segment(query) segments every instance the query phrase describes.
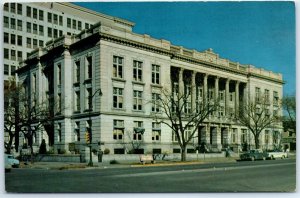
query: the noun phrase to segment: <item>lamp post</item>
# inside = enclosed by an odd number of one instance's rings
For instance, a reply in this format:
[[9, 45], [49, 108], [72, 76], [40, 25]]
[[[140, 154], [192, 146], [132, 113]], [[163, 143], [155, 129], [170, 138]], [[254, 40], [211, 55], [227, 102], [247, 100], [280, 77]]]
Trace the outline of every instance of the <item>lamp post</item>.
[[[92, 130], [90, 125], [90, 131], [88, 131], [89, 135], [89, 161], [88, 166], [93, 166], [92, 155]], [[102, 92], [101, 89], [97, 89], [94, 93], [90, 98], [90, 107], [89, 116], [90, 124], [92, 123], [91, 120], [91, 111], [93, 111], [93, 104], [92, 102], [93, 98], [96, 94], [97, 93], [100, 95], [98, 96], [102, 96]]]

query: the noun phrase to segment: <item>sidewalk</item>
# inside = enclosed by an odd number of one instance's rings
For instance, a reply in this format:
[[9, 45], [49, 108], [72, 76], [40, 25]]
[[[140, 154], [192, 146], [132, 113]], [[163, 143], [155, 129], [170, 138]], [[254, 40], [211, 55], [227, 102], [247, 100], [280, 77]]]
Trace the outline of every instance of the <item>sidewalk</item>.
[[89, 167], [87, 164], [89, 163], [85, 163], [59, 162], [34, 162], [32, 165], [29, 161], [29, 163], [20, 162], [20, 168], [26, 168], [45, 169], [49, 170], [53, 169], [57, 170], [76, 169], [96, 169], [117, 168], [139, 167], [160, 166], [166, 166], [187, 165], [198, 164], [219, 163], [223, 163], [236, 162], [237, 158], [231, 157], [227, 158], [223, 157], [225, 158], [212, 158], [202, 159], [190, 161], [183, 162], [179, 161], [175, 161], [157, 160], [154, 164], [148, 163], [144, 165], [138, 162], [123, 161], [116, 164], [111, 164], [108, 162], [101, 162], [103, 163], [95, 162], [93, 163], [93, 167]]

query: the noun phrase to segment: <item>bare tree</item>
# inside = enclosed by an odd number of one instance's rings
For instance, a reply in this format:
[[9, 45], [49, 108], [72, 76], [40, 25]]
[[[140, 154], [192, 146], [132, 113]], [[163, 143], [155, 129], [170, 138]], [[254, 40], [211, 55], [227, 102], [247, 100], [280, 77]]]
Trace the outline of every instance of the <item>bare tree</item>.
[[[124, 146], [127, 151], [128, 148], [128, 151], [127, 152], [131, 154], [140, 154], [139, 151], [144, 142], [143, 139], [144, 129], [142, 128], [134, 128], [133, 132], [129, 131], [126, 131], [127, 137], [129, 141], [130, 142], [124, 142]], [[128, 146], [126, 149], [126, 145], [129, 145], [129, 149]]]
[[296, 134], [296, 100], [295, 96], [284, 96], [282, 100], [282, 106], [286, 113], [287, 113], [287, 118], [286, 116], [283, 122], [285, 130], [292, 129]]
[[170, 91], [166, 89], [161, 91], [161, 96], [153, 99], [152, 104], [155, 112], [156, 121], [164, 124], [170, 127], [176, 137], [177, 141], [181, 148], [181, 161], [186, 161], [187, 146], [195, 136], [195, 134], [198, 130], [199, 127], [204, 121], [206, 119], [218, 109], [219, 103], [217, 100], [209, 100], [204, 96], [202, 100], [192, 103], [191, 94], [194, 87], [190, 87], [190, 89], [183, 91], [176, 90]]
[[239, 115], [237, 116], [236, 117], [239, 122], [250, 130], [254, 137], [255, 145], [257, 149], [260, 147], [260, 136], [263, 130], [276, 124], [280, 123], [280, 115], [279, 117], [277, 112], [276, 114], [270, 112], [270, 104], [268, 100], [262, 99], [261, 100], [249, 101], [250, 102], [243, 104], [245, 105], [240, 105], [239, 111]]

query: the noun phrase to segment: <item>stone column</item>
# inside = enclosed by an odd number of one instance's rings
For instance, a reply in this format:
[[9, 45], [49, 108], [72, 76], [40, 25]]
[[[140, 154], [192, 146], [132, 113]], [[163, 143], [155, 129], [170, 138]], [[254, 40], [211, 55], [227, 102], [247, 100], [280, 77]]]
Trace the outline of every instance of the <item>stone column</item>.
[[239, 86], [240, 82], [238, 81], [236, 81], [235, 88], [235, 102], [236, 116], [238, 116], [239, 110]]
[[208, 85], [207, 84], [208, 74], [204, 74], [203, 83], [203, 101], [205, 105], [206, 105], [206, 104], [208, 100], [207, 96], [208, 98]]
[[226, 80], [225, 91], [226, 91], [225, 96], [225, 108], [226, 116], [229, 116], [229, 101], [230, 97], [229, 93], [230, 95], [229, 90], [229, 85], [230, 79], [228, 79]]
[[[217, 101], [219, 104], [219, 78], [220, 77], [216, 76], [215, 81], [215, 91], [214, 96], [215, 94], [214, 99], [215, 104]], [[218, 110], [216, 110], [214, 114], [215, 114], [216, 118], [218, 115]]]
[[191, 97], [192, 101], [192, 112], [196, 112], [196, 85], [195, 81], [196, 73], [195, 71], [192, 71], [192, 79], [191, 83], [192, 95], [192, 99]]
[[179, 95], [184, 94], [184, 89], [183, 74], [183, 68], [180, 68], [179, 71], [179, 83], [178, 81], [179, 85], [178, 83], [179, 89]]

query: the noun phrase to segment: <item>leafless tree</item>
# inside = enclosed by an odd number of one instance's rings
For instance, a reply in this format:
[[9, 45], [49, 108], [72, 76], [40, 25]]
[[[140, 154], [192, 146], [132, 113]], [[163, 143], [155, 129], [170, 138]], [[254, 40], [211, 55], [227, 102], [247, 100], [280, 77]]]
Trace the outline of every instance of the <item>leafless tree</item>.
[[203, 95], [203, 100], [192, 103], [191, 96], [193, 88], [192, 86], [190, 90], [184, 91], [176, 90], [171, 91], [167, 89], [162, 89], [160, 97], [153, 99], [152, 104], [154, 107], [156, 112], [155, 117], [156, 121], [164, 124], [170, 127], [176, 137], [177, 141], [181, 148], [181, 161], [186, 161], [187, 146], [195, 136], [195, 134], [198, 130], [199, 127], [204, 121], [206, 119], [218, 109], [219, 103], [217, 99], [209, 100]]
[[287, 117], [284, 120], [284, 126], [285, 130], [292, 129], [296, 134], [296, 100], [295, 96], [290, 96], [292, 95], [283, 97], [282, 102], [282, 106], [286, 113], [287, 113]]
[[255, 145], [257, 149], [260, 147], [260, 136], [264, 129], [269, 128], [267, 127], [272, 127], [277, 124], [280, 123], [281, 119], [277, 112], [276, 114], [270, 112], [270, 105], [269, 100], [261, 99], [259, 100], [250, 101], [242, 105], [240, 105], [239, 111], [239, 115], [237, 116], [236, 117], [239, 122], [250, 130], [254, 137]]

